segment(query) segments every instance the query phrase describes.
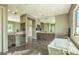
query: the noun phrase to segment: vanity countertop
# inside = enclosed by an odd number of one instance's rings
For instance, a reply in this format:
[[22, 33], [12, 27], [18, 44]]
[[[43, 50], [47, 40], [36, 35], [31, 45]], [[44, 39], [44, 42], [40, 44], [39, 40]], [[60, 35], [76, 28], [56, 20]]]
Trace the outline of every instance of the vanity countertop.
[[54, 32], [44, 32], [38, 31], [35, 33], [49, 33], [49, 34]]
[[19, 31], [21, 32], [16, 32], [16, 35], [26, 34], [26, 32], [24, 31]]
[[25, 31], [22, 31], [18, 32], [11, 32], [7, 34], [9, 35], [17, 35], [26, 34], [26, 32]]

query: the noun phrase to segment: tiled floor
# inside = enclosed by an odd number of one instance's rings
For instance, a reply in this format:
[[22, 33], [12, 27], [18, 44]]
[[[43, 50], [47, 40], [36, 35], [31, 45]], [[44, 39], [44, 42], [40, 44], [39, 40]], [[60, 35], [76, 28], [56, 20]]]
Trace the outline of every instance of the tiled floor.
[[48, 51], [47, 46], [51, 41], [52, 40], [33, 40], [32, 43], [30, 43], [24, 46], [16, 48], [12, 47], [14, 48], [10, 48], [9, 53], [6, 55], [48, 55]]

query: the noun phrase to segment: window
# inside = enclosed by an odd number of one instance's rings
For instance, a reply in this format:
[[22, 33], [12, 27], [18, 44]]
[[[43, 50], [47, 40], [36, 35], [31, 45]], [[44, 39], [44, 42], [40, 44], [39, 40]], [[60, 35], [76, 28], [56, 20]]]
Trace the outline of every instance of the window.
[[13, 30], [13, 24], [8, 24], [8, 32], [12, 32]]
[[77, 9], [77, 13], [76, 14], [77, 18], [76, 25], [76, 33], [79, 34], [79, 9]]

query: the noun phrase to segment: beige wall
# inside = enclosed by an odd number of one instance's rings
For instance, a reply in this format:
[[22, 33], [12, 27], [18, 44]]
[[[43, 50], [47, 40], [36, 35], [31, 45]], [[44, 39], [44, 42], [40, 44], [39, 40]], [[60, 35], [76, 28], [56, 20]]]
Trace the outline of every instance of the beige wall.
[[55, 31], [56, 35], [67, 35], [68, 31], [68, 15], [66, 14], [61, 14], [63, 15], [59, 15], [55, 17], [56, 22], [55, 27]]

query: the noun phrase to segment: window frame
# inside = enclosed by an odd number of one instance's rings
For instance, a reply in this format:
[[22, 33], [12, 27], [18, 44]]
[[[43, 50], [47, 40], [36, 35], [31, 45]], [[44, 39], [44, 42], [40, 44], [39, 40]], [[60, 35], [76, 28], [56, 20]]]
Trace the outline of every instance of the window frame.
[[77, 20], [78, 22], [77, 17], [77, 12], [79, 8], [79, 6], [76, 10], [75, 15], [75, 20], [76, 18], [75, 23], [75, 32], [78, 36], [79, 34], [78, 32], [77, 34], [77, 26], [78, 28], [77, 24]]

